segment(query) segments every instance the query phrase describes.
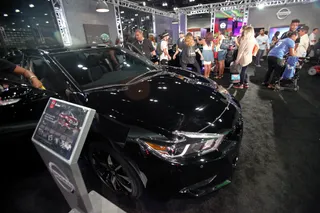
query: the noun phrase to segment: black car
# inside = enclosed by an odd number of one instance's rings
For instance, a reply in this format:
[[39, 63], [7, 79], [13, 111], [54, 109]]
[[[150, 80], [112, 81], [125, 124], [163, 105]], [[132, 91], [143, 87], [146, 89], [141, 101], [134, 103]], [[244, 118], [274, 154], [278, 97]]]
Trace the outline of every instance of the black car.
[[104, 184], [115, 191], [127, 194], [133, 197], [139, 197], [146, 187], [160, 189], [161, 191], [187, 193], [194, 196], [200, 196], [216, 190], [229, 183], [238, 158], [243, 126], [240, 105], [224, 88], [218, 85], [213, 81], [195, 73], [178, 68], [166, 66], [157, 66], [137, 54], [125, 49], [107, 47], [109, 48], [88, 48], [73, 50], [41, 50], [30, 52], [24, 56], [24, 63], [26, 67], [34, 72], [43, 83], [46, 90], [35, 89], [22, 79], [0, 79], [0, 108], [0, 134], [11, 134], [34, 129], [37, 122], [40, 117], [49, 97], [55, 97], [92, 108], [97, 112], [91, 130], [91, 134], [96, 136], [87, 138], [86, 146], [83, 154], [87, 156], [96, 174]]

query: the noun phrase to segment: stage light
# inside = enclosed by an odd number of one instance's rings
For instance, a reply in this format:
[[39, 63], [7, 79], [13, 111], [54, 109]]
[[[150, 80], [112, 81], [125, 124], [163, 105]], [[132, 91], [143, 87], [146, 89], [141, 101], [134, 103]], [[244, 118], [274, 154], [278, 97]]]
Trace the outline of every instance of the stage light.
[[195, 2], [195, 0], [189, 0], [189, 2]]
[[265, 5], [266, 4], [262, 3], [258, 5], [257, 4], [257, 8], [260, 10], [264, 9]]
[[4, 17], [8, 17], [8, 14], [3, 14]]
[[21, 11], [18, 9], [16, 9], [15, 12], [18, 13]]
[[37, 26], [39, 26], [38, 22], [36, 25]]
[[109, 8], [106, 2], [104, 1], [100, 1], [100, 0], [97, 2], [96, 11], [99, 12], [103, 13], [105, 12], [109, 12]]
[[30, 9], [31, 8], [32, 8], [36, 7], [32, 4], [29, 4]]
[[142, 2], [143, 6], [146, 6], [146, 2]]
[[45, 13], [44, 15], [47, 16], [49, 14]]
[[124, 14], [124, 11], [121, 11], [121, 14]]
[[27, 25], [28, 28], [30, 28], [30, 25]]
[[162, 5], [163, 7], [168, 6], [167, 2], [163, 2]]
[[46, 21], [47, 25], [49, 22], [50, 21]]

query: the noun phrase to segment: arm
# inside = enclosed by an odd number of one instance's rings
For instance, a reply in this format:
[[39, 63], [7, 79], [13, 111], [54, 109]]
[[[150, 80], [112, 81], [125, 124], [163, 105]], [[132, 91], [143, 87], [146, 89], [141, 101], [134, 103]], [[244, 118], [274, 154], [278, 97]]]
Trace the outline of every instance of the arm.
[[163, 53], [167, 56], [169, 60], [171, 60], [171, 56], [169, 55], [168, 50], [169, 49], [165, 48], [163, 49]]
[[15, 73], [19, 75], [22, 75], [23, 76], [29, 80], [30, 80], [31, 83], [33, 87], [38, 88], [44, 87], [43, 86], [41, 82], [36, 76], [34, 73], [21, 67], [17, 66], [16, 67], [14, 70], [14, 74]]
[[296, 56], [296, 52], [294, 48], [290, 48], [289, 51], [289, 55], [292, 56]]
[[199, 48], [194, 51], [199, 54], [201, 58], [200, 60], [204, 60], [204, 58]]
[[176, 58], [176, 57], [181, 51], [178, 47], [173, 57], [174, 61]]

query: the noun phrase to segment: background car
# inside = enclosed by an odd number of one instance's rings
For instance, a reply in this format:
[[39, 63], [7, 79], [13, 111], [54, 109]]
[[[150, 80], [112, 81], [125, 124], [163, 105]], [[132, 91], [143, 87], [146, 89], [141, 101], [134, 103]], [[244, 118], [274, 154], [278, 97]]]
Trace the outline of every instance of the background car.
[[125, 194], [137, 198], [142, 194], [145, 188], [161, 189], [167, 193], [187, 193], [194, 196], [200, 196], [219, 189], [223, 186], [229, 184], [238, 158], [243, 126], [240, 105], [224, 88], [218, 85], [213, 81], [195, 73], [178, 68], [167, 66], [163, 67], [155, 65], [150, 61], [128, 50], [117, 48], [88, 48], [73, 50], [52, 50], [32, 52], [25, 56], [25, 62], [44, 84], [46, 90], [34, 89], [25, 82], [16, 82], [12, 80], [0, 80], [1, 84], [5, 83], [9, 85], [8, 89], [0, 94], [1, 100], [6, 100], [8, 104], [0, 106], [0, 114], [4, 117], [0, 121], [1, 133], [11, 133], [22, 130], [33, 130], [40, 116], [49, 97], [55, 97], [95, 109], [97, 113], [92, 126], [90, 136], [87, 140], [84, 152], [94, 171], [103, 184], [116, 192]]

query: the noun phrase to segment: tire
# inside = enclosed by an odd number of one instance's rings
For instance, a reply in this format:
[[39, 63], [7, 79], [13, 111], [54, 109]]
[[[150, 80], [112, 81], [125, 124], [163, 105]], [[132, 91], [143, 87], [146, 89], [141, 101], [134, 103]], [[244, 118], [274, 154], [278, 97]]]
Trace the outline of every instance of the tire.
[[[88, 159], [93, 170], [98, 177], [101, 181], [103, 185], [120, 195], [126, 195], [133, 198], [138, 198], [142, 195], [144, 188], [139, 176], [132, 166], [130, 165], [129, 160], [124, 157], [110, 146], [106, 144], [108, 142], [92, 142], [88, 147]], [[103, 157], [103, 160], [102, 160], [96, 156]]]
[[308, 70], [308, 74], [312, 76], [316, 75], [317, 73], [316, 69], [314, 69], [313, 67]]

